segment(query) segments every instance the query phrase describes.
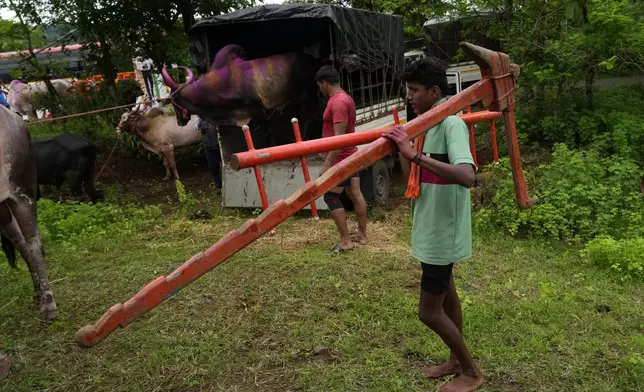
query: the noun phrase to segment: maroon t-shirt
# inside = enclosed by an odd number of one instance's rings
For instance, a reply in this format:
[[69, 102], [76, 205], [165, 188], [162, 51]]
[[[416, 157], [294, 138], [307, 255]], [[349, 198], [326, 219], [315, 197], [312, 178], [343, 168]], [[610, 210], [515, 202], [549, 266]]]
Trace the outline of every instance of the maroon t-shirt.
[[[334, 123], [347, 122], [346, 133], [355, 133], [356, 111], [355, 104], [352, 98], [344, 91], [340, 91], [330, 97], [323, 115], [323, 127], [322, 138], [335, 136], [334, 129]], [[356, 146], [343, 148], [337, 156], [332, 164], [334, 165], [358, 151]]]

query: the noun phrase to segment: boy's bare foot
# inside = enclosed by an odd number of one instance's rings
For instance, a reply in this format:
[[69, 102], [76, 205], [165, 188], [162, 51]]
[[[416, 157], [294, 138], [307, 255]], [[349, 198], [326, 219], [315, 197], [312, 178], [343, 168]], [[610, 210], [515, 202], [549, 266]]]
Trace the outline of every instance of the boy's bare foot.
[[435, 379], [444, 377], [450, 375], [457, 375], [461, 373], [461, 368], [457, 359], [451, 359], [444, 363], [437, 365], [433, 365], [424, 367], [421, 371], [425, 378]]
[[367, 244], [368, 240], [366, 235], [358, 233], [351, 237], [352, 242], [358, 243], [362, 245], [363, 245]]
[[439, 392], [471, 392], [475, 391], [481, 387], [484, 383], [484, 377], [482, 373], [477, 370], [476, 374], [462, 374], [441, 387]]

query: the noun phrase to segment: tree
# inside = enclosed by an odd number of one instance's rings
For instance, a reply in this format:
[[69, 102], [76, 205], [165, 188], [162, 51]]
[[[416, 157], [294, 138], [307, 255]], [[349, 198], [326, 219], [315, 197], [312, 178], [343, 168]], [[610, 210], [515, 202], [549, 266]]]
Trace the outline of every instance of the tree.
[[[28, 44], [22, 28], [19, 24], [9, 20], [0, 20], [0, 52], [15, 51], [28, 50]], [[30, 33], [30, 37], [33, 47], [41, 47], [45, 44], [44, 34], [41, 28], [37, 27], [33, 27], [29, 26]]]
[[53, 20], [77, 29], [79, 37], [86, 43], [89, 49], [88, 60], [95, 62], [99, 71], [104, 74], [108, 84], [112, 85], [117, 73], [117, 64], [131, 64], [131, 59], [136, 56], [150, 58], [159, 66], [175, 62], [185, 63], [188, 57], [188, 47], [187, 32], [195, 22], [195, 15], [209, 16], [254, 4], [256, 0], [208, 0], [204, 1], [188, 0], [50, 0]]
[[17, 29], [21, 31], [25, 41], [28, 54], [22, 59], [29, 63], [33, 69], [36, 77], [44, 80], [51, 98], [55, 101], [59, 96], [53, 87], [50, 80], [51, 76], [51, 71], [48, 64], [43, 65], [39, 64], [34, 51], [34, 43], [33, 30], [31, 26], [38, 26], [42, 24], [42, 19], [40, 15], [43, 13], [43, 4], [36, 0], [4, 0], [0, 3], [0, 7], [7, 8], [14, 12], [19, 23]]
[[117, 76], [117, 64], [131, 64], [131, 60], [134, 54], [133, 48], [138, 38], [132, 35], [132, 26], [138, 26], [136, 16], [137, 2], [130, 0], [121, 1], [103, 0], [51, 0], [52, 22], [69, 26], [77, 31], [76, 37], [82, 41], [89, 50], [87, 61], [92, 62], [96, 65], [96, 69], [103, 75], [108, 86], [114, 88], [114, 82]]

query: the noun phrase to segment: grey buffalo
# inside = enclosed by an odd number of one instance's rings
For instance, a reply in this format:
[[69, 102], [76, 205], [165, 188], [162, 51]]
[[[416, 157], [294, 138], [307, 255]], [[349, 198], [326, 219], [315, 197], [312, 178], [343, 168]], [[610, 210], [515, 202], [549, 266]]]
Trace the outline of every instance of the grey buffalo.
[[48, 280], [45, 267], [43, 243], [37, 224], [37, 170], [31, 147], [31, 140], [25, 124], [21, 118], [5, 107], [0, 107], [0, 230], [3, 250], [12, 267], [16, 268], [16, 248], [26, 262], [32, 278], [34, 287], [34, 298], [39, 305], [41, 317], [46, 320], [52, 320], [59, 314], [54, 296]]

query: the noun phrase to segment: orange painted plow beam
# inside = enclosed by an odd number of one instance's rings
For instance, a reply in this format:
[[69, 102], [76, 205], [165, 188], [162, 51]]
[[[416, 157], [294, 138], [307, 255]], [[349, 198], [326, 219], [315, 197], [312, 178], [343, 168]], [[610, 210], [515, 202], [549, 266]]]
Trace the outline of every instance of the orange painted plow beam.
[[[162, 276], [149, 283], [140, 291], [126, 302], [114, 305], [97, 321], [78, 330], [76, 336], [76, 343], [82, 347], [91, 347], [103, 340], [119, 327], [125, 327], [209, 271], [216, 267], [291, 216], [358, 171], [371, 166], [375, 162], [393, 152], [393, 146], [386, 138], [380, 138], [331, 168], [314, 181], [307, 183], [287, 199], [275, 202], [257, 218], [249, 220], [237, 230], [231, 231], [210, 248], [192, 257], [168, 276]], [[520, 208], [527, 208], [536, 202], [536, 198], [529, 199], [521, 167], [513, 113], [515, 78], [518, 74], [518, 67], [510, 63], [509, 57], [505, 54], [488, 50], [468, 43], [460, 43], [463, 49], [481, 68], [483, 79], [460, 93], [402, 126], [412, 139], [427, 131], [448, 117], [479, 101], [494, 111], [502, 111], [508, 140], [517, 200]]]
[[[230, 161], [232, 168], [236, 170], [257, 166], [319, 153], [331, 151], [352, 146], [371, 143], [381, 137], [388, 127], [378, 129], [311, 140], [304, 142], [287, 144], [278, 146], [232, 154]], [[485, 110], [481, 111], [459, 115], [466, 124], [471, 124], [498, 119], [502, 117], [502, 113]]]

